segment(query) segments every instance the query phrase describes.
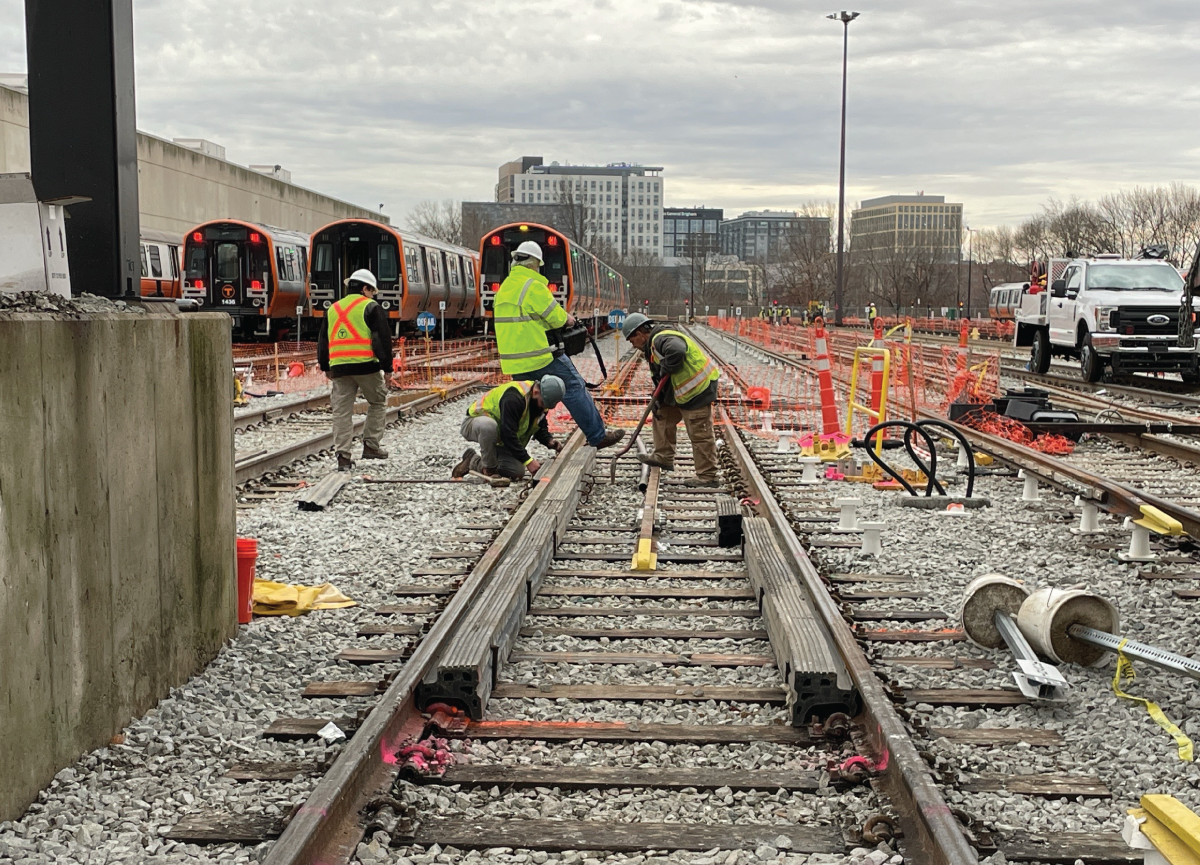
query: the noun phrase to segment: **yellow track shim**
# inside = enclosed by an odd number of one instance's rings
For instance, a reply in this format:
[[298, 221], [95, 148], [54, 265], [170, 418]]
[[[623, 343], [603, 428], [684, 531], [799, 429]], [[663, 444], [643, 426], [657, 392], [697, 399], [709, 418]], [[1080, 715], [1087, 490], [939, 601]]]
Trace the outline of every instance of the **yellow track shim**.
[[1182, 523], [1157, 508], [1150, 505], [1144, 504], [1140, 506], [1142, 517], [1134, 522], [1138, 525], [1148, 529], [1157, 534], [1175, 536], [1180, 536], [1184, 534]]
[[656, 570], [657, 562], [657, 555], [653, 550], [653, 541], [649, 538], [643, 538], [638, 540], [638, 547], [633, 557], [630, 569], [634, 571], [651, 571]]

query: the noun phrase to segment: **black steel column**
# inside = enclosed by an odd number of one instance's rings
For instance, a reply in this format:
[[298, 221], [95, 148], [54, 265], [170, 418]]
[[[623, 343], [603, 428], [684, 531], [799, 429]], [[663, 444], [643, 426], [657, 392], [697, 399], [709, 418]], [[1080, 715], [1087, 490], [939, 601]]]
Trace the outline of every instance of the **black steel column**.
[[133, 43], [132, 0], [25, 0], [27, 45], [31, 163], [33, 184], [40, 201], [85, 196], [92, 200], [71, 206], [66, 224], [73, 292], [112, 296], [137, 296], [140, 292], [139, 215]]

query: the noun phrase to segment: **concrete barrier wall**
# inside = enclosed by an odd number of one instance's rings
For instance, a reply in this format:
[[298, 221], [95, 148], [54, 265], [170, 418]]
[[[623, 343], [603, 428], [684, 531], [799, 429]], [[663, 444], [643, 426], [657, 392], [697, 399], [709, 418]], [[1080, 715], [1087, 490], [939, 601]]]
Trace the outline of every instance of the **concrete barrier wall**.
[[[207, 220], [229, 218], [258, 222], [308, 233], [338, 218], [362, 218], [389, 221], [375, 212], [189, 149], [139, 131], [137, 138], [139, 171], [139, 207], [142, 227], [176, 233], [181, 237], [188, 229]], [[0, 173], [30, 171], [27, 95], [0, 85]]]
[[47, 314], [0, 313], [0, 543], [0, 780], [0, 820], [15, 819], [59, 770], [88, 750], [107, 744], [111, 736], [201, 669], [237, 630], [230, 323], [220, 314], [93, 315], [64, 321]]

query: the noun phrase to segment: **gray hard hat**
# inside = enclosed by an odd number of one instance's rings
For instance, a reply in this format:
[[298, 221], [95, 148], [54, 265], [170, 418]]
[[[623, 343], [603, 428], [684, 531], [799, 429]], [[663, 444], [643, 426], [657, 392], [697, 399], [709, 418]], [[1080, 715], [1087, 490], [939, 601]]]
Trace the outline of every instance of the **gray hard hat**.
[[634, 312], [626, 316], [621, 328], [622, 335], [627, 339], [640, 327], [650, 322], [650, 319], [644, 314], [638, 312]]
[[549, 410], [560, 403], [565, 393], [565, 386], [563, 380], [557, 376], [547, 375], [542, 377], [539, 383], [542, 403], [545, 409]]

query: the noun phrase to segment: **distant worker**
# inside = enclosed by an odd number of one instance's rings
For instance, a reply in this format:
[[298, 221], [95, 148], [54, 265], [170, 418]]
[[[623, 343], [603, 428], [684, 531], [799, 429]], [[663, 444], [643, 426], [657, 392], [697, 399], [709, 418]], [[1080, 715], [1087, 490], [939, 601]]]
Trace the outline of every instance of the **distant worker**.
[[656, 325], [642, 314], [634, 313], [626, 318], [621, 331], [634, 348], [643, 352], [650, 365], [652, 377], [656, 385], [665, 376], [670, 378], [660, 395], [654, 414], [653, 433], [654, 448], [651, 454], [637, 456], [642, 463], [673, 471], [678, 423], [683, 422], [692, 445], [696, 478], [687, 482], [691, 486], [710, 486], [719, 484], [718, 464], [711, 408], [717, 397], [719, 370], [691, 337], [666, 325]]
[[348, 294], [326, 310], [326, 326], [319, 331], [317, 353], [319, 367], [331, 380], [330, 404], [333, 416], [334, 443], [339, 471], [349, 471], [352, 467], [353, 409], [359, 390], [369, 404], [362, 435], [364, 459], [388, 459], [389, 453], [382, 448], [381, 440], [385, 427], [385, 409], [388, 390], [384, 374], [393, 367], [392, 342], [386, 312], [373, 299], [377, 291], [377, 279], [368, 269], [358, 269], [346, 282]]
[[873, 301], [869, 306], [867, 313], [868, 321], [869, 323], [873, 324], [875, 320], [878, 316], [878, 312], [876, 306]]
[[784, 311], [784, 324], [790, 326], [791, 311], [790, 307], [786, 307]]
[[622, 431], [607, 431], [600, 415], [586, 388], [585, 382], [568, 356], [554, 353], [549, 346], [547, 331], [575, 325], [576, 318], [564, 310], [549, 290], [547, 278], [539, 272], [544, 260], [541, 248], [537, 242], [525, 241], [514, 251], [512, 268], [494, 298], [494, 325], [502, 372], [517, 380], [537, 381], [548, 375], [558, 376], [566, 387], [561, 399], [591, 446], [604, 449], [620, 442], [626, 434]]
[[541, 463], [528, 454], [527, 447], [531, 437], [558, 454], [563, 445], [552, 438], [548, 430], [546, 413], [561, 401], [565, 389], [563, 381], [558, 376], [548, 375], [536, 382], [520, 381], [507, 382], [488, 391], [471, 404], [461, 428], [461, 434], [467, 440], [479, 444], [480, 453], [469, 447], [452, 471], [452, 477], [461, 478], [474, 471], [489, 477], [503, 477], [520, 481], [527, 469], [532, 476], [541, 468]]

